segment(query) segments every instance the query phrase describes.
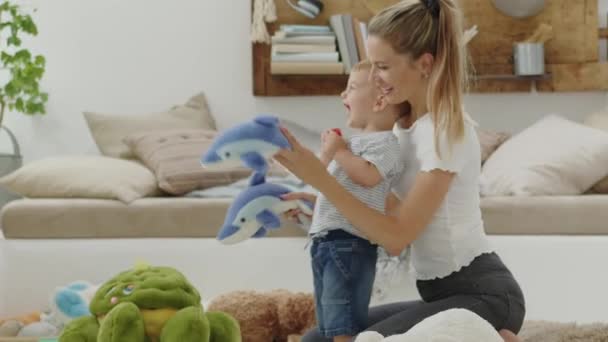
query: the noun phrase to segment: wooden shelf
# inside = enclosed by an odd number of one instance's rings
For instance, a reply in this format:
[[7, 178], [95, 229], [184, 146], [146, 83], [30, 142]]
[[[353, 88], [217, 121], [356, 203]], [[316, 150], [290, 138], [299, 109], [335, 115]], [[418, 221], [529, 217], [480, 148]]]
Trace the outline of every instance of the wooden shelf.
[[548, 80], [553, 76], [550, 74], [540, 75], [524, 76], [514, 75], [510, 74], [496, 75], [487, 74], [489, 75], [483, 75], [473, 76], [472, 79], [477, 80], [500, 80], [523, 81], [533, 81]]
[[[479, 33], [470, 44], [469, 50], [475, 70], [469, 92], [480, 93], [513, 92], [529, 92], [536, 83], [538, 91], [567, 91], [608, 90], [608, 63], [599, 63], [599, 54], [598, 47], [599, 39], [608, 37], [608, 29], [599, 29], [598, 0], [555, 0], [548, 2], [544, 11], [537, 16], [524, 20], [513, 19], [498, 12], [488, 0], [460, 0], [460, 4], [465, 16], [465, 27], [478, 26]], [[348, 75], [270, 75], [270, 44], [253, 44], [252, 50], [253, 70], [253, 92], [255, 96], [338, 96], [346, 86]], [[547, 23], [554, 26], [554, 38], [546, 44], [545, 51], [547, 75], [527, 77], [516, 76], [513, 72], [511, 45], [528, 37], [540, 23]], [[307, 18], [297, 13], [283, 1], [276, 1], [278, 19], [275, 23], [267, 25], [271, 35], [280, 24], [303, 24], [326, 25], [330, 15], [341, 13], [349, 13], [366, 22], [373, 14], [370, 5], [380, 0], [332, 0], [325, 3], [325, 8], [321, 15], [313, 20]], [[400, 0], [381, 0], [387, 4]]]

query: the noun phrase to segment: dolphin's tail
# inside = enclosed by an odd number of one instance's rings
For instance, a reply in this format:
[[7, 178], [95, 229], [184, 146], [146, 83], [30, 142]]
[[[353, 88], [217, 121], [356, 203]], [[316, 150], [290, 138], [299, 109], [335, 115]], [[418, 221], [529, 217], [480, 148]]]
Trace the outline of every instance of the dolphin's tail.
[[252, 186], [258, 185], [262, 184], [266, 182], [266, 172], [265, 170], [263, 171], [255, 171], [251, 176], [249, 185]]

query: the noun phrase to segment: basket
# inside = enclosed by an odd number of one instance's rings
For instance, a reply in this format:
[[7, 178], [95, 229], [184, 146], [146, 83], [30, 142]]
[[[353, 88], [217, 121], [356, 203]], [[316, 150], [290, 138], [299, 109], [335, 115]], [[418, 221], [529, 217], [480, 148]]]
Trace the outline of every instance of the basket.
[[[0, 134], [2, 130], [7, 133], [11, 141], [13, 150], [13, 154], [0, 153], [0, 178], [4, 176], [9, 174], [18, 169], [22, 166], [22, 157], [20, 151], [19, 145], [16, 138], [12, 132], [6, 127], [0, 125]], [[10, 201], [20, 198], [21, 197], [11, 192], [4, 188], [0, 187], [0, 208]]]

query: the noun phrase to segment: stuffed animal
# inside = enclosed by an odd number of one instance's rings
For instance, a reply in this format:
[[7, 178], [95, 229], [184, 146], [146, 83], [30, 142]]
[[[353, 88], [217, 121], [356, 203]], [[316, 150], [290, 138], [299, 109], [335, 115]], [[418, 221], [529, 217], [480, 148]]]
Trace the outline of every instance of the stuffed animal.
[[7, 320], [0, 322], [0, 337], [13, 337], [17, 336], [23, 327], [23, 323], [17, 320], [16, 320], [10, 319], [12, 320]]
[[85, 281], [76, 281], [67, 285], [56, 288], [51, 297], [49, 310], [42, 313], [38, 312], [10, 321], [6, 324], [0, 323], [0, 336], [37, 337], [48, 337], [57, 336], [63, 327], [71, 321], [77, 318], [91, 315], [88, 306], [97, 288], [97, 286]]
[[310, 225], [310, 221], [307, 215], [313, 215], [313, 204], [302, 200], [288, 201], [284, 200], [279, 196], [289, 193], [289, 189], [281, 185], [265, 182], [265, 176], [257, 174], [252, 176], [250, 186], [239, 194], [234, 200], [228, 210], [226, 216], [225, 221], [218, 234], [216, 239], [225, 244], [235, 244], [243, 241], [251, 237], [255, 238], [264, 237], [269, 229], [278, 229], [281, 225], [280, 215], [292, 209], [300, 208], [303, 213], [299, 217], [302, 228]]
[[18, 316], [11, 317], [3, 319], [0, 319], [0, 326], [7, 322], [11, 321], [15, 321], [21, 323], [22, 325], [26, 325], [31, 323], [40, 321], [41, 317], [41, 312], [37, 311]]
[[212, 300], [208, 308], [209, 312], [219, 311], [227, 313], [234, 317], [240, 324], [243, 342], [287, 342], [290, 335], [300, 335], [316, 325], [314, 298], [312, 294], [306, 293], [296, 293], [285, 290], [274, 290], [269, 292], [247, 291], [240, 291], [230, 292], [219, 296]]
[[201, 163], [205, 168], [214, 169], [239, 166], [244, 165], [261, 175], [267, 174], [268, 166], [268, 160], [277, 152], [281, 149], [290, 148], [290, 145], [280, 129], [278, 118], [271, 116], [263, 116], [258, 116], [253, 120], [240, 124], [228, 129], [217, 135], [212, 144], [202, 158]]
[[439, 313], [429, 317], [417, 324], [404, 334], [400, 335], [394, 335], [386, 338], [376, 332], [365, 332], [356, 337], [355, 342], [418, 342], [422, 341], [443, 342], [503, 342], [503, 340], [492, 325], [476, 314], [471, 311], [463, 309], [451, 309]]
[[90, 310], [93, 315], [79, 318], [69, 323], [60, 335], [59, 342], [112, 342], [116, 341], [129, 342], [161, 341], [166, 342], [205, 342], [214, 341], [241, 342], [239, 323], [227, 314], [219, 312], [204, 313], [200, 295], [181, 272], [169, 267], [140, 266], [122, 272], [99, 287], [90, 305]]
[[55, 291], [51, 299], [50, 307], [51, 309], [49, 314], [43, 315], [42, 320], [56, 325], [61, 328], [71, 321], [84, 316], [90, 316], [89, 305], [99, 286], [85, 281], [75, 281], [65, 286], [58, 287]]

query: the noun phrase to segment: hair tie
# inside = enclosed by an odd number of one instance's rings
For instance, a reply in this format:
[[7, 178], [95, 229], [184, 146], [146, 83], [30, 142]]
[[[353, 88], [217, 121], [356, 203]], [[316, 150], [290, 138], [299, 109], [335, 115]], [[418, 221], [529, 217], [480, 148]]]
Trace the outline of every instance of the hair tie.
[[421, 0], [421, 1], [433, 17], [437, 18], [439, 17], [440, 7], [439, 0]]

